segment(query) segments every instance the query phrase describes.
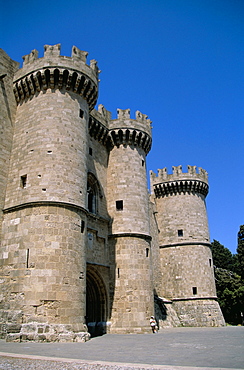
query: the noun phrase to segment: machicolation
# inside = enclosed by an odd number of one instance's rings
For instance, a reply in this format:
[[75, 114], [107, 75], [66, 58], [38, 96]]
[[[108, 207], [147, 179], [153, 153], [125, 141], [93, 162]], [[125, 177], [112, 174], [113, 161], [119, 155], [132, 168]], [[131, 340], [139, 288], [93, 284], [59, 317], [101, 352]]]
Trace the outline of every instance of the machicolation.
[[0, 318], [0, 337], [10, 341], [86, 341], [90, 337], [107, 333], [150, 333], [149, 317], [154, 314], [160, 328], [175, 326], [217, 326], [224, 325], [223, 317], [217, 302], [205, 200], [208, 193], [208, 176], [205, 170], [190, 165], [184, 174], [181, 166], [173, 167], [173, 174], [168, 174], [166, 168], [160, 169], [157, 175], [151, 172], [151, 195], [147, 192], [146, 157], [152, 146], [151, 120], [137, 110], [133, 119], [129, 109], [117, 109], [117, 119], [112, 119], [110, 112], [101, 104], [95, 109], [98, 97], [99, 71], [96, 60], [92, 60], [87, 64], [87, 53], [73, 46], [71, 57], [60, 56], [61, 45], [44, 45], [44, 56], [39, 59], [37, 49], [23, 57], [24, 63], [22, 68], [0, 49], [0, 81], [2, 89], [0, 96], [1, 151], [0, 196], [1, 277]]

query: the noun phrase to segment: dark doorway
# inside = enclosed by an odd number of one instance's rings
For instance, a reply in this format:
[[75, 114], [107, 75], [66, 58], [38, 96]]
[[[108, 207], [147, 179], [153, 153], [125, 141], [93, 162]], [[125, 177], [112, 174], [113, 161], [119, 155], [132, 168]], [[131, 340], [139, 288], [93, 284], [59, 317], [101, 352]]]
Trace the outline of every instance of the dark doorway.
[[87, 269], [86, 296], [86, 322], [88, 330], [92, 337], [102, 335], [106, 333], [106, 316], [107, 306], [106, 291], [104, 283], [101, 277], [93, 266], [88, 265]]

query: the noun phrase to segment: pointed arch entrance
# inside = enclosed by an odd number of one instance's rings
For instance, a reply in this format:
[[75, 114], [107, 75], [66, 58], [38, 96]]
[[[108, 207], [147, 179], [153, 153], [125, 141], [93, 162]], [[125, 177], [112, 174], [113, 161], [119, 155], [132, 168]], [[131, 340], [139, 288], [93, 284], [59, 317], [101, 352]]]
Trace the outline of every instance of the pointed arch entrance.
[[97, 336], [106, 333], [107, 309], [107, 297], [106, 288], [103, 280], [101, 276], [95, 267], [89, 264], [87, 266], [86, 289], [86, 323], [88, 327], [88, 330], [92, 336]]

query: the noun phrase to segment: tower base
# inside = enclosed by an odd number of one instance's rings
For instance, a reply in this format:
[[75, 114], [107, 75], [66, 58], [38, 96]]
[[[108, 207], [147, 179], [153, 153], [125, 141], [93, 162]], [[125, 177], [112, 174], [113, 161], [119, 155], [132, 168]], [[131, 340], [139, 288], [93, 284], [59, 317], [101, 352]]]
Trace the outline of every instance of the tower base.
[[214, 299], [191, 299], [187, 300], [183, 300], [173, 301], [172, 307], [176, 312], [178, 316], [181, 325], [191, 327], [214, 327], [225, 326], [225, 322], [220, 308], [218, 302]]

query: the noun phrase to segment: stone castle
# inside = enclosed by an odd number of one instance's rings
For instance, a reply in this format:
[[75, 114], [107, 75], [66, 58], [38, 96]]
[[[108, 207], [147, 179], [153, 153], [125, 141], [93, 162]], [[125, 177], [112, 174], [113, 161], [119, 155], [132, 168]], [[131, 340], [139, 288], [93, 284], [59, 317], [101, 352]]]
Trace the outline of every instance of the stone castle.
[[155, 315], [160, 328], [175, 326], [216, 326], [225, 325], [217, 300], [205, 202], [208, 191], [208, 180], [206, 170], [188, 165], [188, 172], [183, 174], [181, 166], [173, 167], [173, 174], [168, 174], [165, 168], [158, 170], [158, 174], [150, 173], [151, 192], [147, 188], [146, 157], [151, 147], [151, 121], [138, 110], [132, 119], [129, 110], [118, 109], [116, 119], [101, 105], [94, 109], [98, 95], [99, 70], [95, 59], [86, 64], [87, 53], [73, 46], [71, 57], [60, 56], [60, 44], [44, 46], [44, 57], [39, 58], [36, 50], [23, 57], [24, 63], [22, 68], [1, 49], [0, 56], [0, 123], [1, 127], [0, 184], [1, 289], [0, 294], [0, 337], [10, 341], [28, 340], [45, 341], [86, 341], [92, 335], [106, 333], [146, 333], [151, 331], [149, 321], [150, 315]]

